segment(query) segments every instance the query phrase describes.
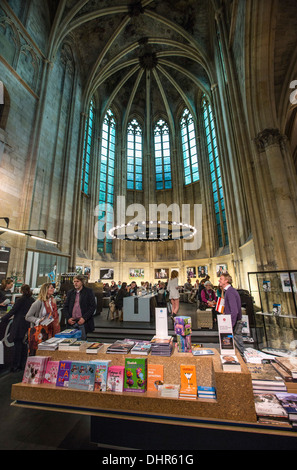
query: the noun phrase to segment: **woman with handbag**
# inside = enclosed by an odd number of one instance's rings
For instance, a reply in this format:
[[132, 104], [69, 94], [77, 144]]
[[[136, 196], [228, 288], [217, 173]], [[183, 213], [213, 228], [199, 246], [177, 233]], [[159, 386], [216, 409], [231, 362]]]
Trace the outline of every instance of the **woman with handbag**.
[[39, 343], [52, 337], [60, 331], [59, 317], [57, 309], [57, 305], [53, 295], [54, 293], [54, 286], [50, 283], [46, 283], [41, 286], [39, 295], [36, 301], [32, 305], [26, 316], [26, 320], [31, 323], [31, 327], [28, 332], [28, 336], [29, 356], [35, 355]]

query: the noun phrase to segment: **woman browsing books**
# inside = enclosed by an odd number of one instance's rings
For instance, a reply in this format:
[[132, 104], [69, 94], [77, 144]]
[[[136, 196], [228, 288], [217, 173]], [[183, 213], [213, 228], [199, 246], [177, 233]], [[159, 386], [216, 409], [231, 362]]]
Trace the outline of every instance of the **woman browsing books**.
[[32, 324], [28, 334], [29, 348], [29, 354], [33, 354], [36, 350], [39, 342], [43, 341], [52, 337], [57, 333], [60, 332], [59, 316], [58, 314], [56, 302], [54, 298], [54, 286], [50, 283], [46, 283], [41, 286], [37, 300], [33, 303], [25, 318], [29, 322]]

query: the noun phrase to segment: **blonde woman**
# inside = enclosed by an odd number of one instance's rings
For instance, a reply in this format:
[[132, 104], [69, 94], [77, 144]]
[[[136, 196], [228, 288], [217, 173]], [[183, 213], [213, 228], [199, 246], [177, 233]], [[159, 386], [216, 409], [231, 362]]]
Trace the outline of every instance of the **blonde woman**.
[[[54, 293], [54, 286], [50, 283], [46, 283], [41, 286], [37, 300], [33, 303], [25, 318], [29, 322], [31, 323], [31, 335], [37, 343], [49, 338], [53, 337], [56, 333], [60, 332], [59, 316], [58, 314], [56, 302], [53, 295]], [[31, 344], [31, 348], [35, 349]]]
[[179, 303], [180, 295], [178, 289], [178, 271], [174, 270], [171, 273], [171, 279], [168, 281], [167, 290], [169, 293], [169, 297], [172, 307], [172, 317], [176, 316], [179, 310]]

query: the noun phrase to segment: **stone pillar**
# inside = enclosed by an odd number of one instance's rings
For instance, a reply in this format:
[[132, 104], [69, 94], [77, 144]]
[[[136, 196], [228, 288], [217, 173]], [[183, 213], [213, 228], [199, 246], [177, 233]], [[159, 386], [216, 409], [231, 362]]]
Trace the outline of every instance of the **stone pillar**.
[[297, 265], [296, 236], [297, 232], [296, 202], [297, 200], [296, 177], [296, 172], [292, 172], [292, 156], [287, 141], [287, 137], [280, 134], [279, 129], [266, 129], [259, 134], [255, 140], [258, 152], [264, 156], [267, 167], [266, 184], [267, 192], [262, 191], [263, 198], [269, 199], [269, 206], [273, 208], [273, 212], [270, 212], [271, 222], [273, 229], [273, 237], [278, 238], [278, 243], [274, 247], [275, 264], [277, 269], [295, 269]]

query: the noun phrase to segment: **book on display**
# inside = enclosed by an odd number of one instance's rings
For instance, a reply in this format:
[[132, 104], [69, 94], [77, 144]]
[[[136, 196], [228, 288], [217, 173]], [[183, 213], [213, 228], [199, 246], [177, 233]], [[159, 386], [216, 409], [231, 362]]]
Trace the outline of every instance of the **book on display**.
[[276, 393], [276, 396], [280, 403], [287, 413], [290, 421], [292, 421], [296, 422], [297, 420], [297, 394], [290, 393], [286, 392], [282, 393]]
[[131, 354], [136, 355], [147, 355], [150, 353], [151, 349], [151, 342], [149, 341], [138, 341], [132, 348], [130, 352]]
[[159, 387], [164, 384], [164, 366], [161, 364], [148, 364], [147, 373], [147, 390], [150, 391], [154, 392], [158, 391]]
[[59, 351], [69, 351], [70, 346], [75, 342], [76, 342], [77, 339], [73, 337], [74, 338], [63, 338], [63, 340], [59, 343], [58, 347]]
[[174, 384], [164, 384], [159, 387], [160, 396], [164, 398], [174, 398], [179, 399], [180, 385]]
[[240, 372], [241, 370], [241, 366], [236, 356], [234, 355], [229, 355], [225, 354], [220, 356], [221, 360], [222, 367], [224, 371], [233, 372]]
[[263, 394], [254, 394], [255, 407], [256, 415], [261, 416], [279, 418], [288, 418], [288, 414], [282, 406], [274, 394], [265, 393]]
[[216, 391], [215, 387], [199, 386], [198, 387], [198, 398], [215, 399], [216, 399]]
[[57, 348], [58, 350], [59, 343], [64, 339], [60, 338], [53, 337], [51, 338], [38, 344], [38, 350], [42, 350], [55, 351]]
[[50, 359], [49, 357], [29, 356], [27, 359], [24, 371], [22, 382], [23, 383], [35, 385], [37, 384], [41, 384], [43, 381], [47, 363]]
[[87, 343], [86, 353], [89, 354], [96, 354], [103, 348], [104, 344], [104, 343], [99, 342], [95, 342], [93, 343]]
[[116, 341], [107, 347], [106, 353], [109, 354], [128, 354], [132, 348], [135, 344], [135, 342], [131, 340], [118, 340]]
[[275, 361], [292, 376], [293, 379], [297, 379], [297, 358], [295, 357], [275, 357]]
[[95, 364], [96, 368], [95, 376], [94, 389], [96, 391], [105, 392], [107, 389], [107, 380], [108, 368], [111, 362], [110, 360], [102, 360], [98, 361], [90, 361]]
[[196, 399], [197, 397], [197, 387], [196, 366], [194, 365], [180, 365], [180, 377], [181, 381], [180, 394], [180, 398], [187, 398]]
[[107, 381], [107, 391], [116, 392], [123, 392], [124, 384], [124, 375], [125, 367], [123, 366], [111, 366], [108, 368]]
[[247, 367], [251, 375], [252, 379], [253, 390], [256, 392], [275, 391], [281, 392], [287, 390], [284, 380], [282, 378], [277, 372], [273, 365], [269, 363], [265, 364], [256, 364], [246, 363]]
[[68, 388], [89, 391], [93, 391], [94, 389], [95, 378], [96, 364], [92, 363], [80, 361], [73, 361], [71, 365], [70, 371]]
[[171, 356], [174, 347], [173, 344], [173, 338], [172, 336], [168, 336], [165, 338], [159, 338], [156, 336], [154, 336], [151, 341], [151, 355], [165, 356], [167, 357]]
[[44, 376], [43, 383], [48, 384], [56, 385], [57, 378], [58, 374], [59, 365], [59, 361], [49, 360], [47, 363], [46, 370]]
[[125, 358], [125, 372], [124, 387], [124, 391], [130, 392], [137, 392], [139, 393], [147, 391], [147, 358]]
[[200, 348], [195, 350], [194, 351], [192, 347], [192, 354], [195, 356], [203, 356], [214, 355], [214, 351], [213, 351], [209, 349], [200, 349]]
[[68, 388], [69, 379], [71, 364], [72, 361], [67, 360], [63, 361], [63, 360], [59, 362], [59, 366], [57, 379], [56, 386]]

